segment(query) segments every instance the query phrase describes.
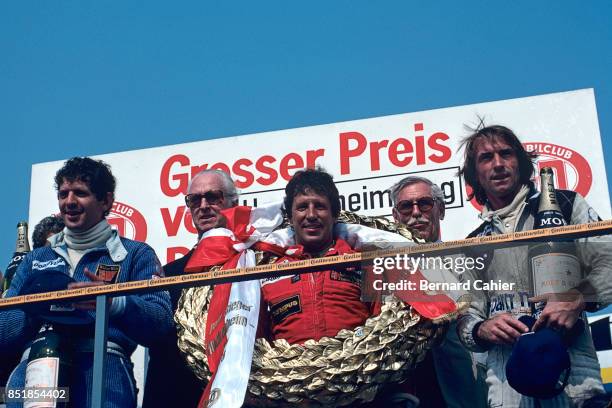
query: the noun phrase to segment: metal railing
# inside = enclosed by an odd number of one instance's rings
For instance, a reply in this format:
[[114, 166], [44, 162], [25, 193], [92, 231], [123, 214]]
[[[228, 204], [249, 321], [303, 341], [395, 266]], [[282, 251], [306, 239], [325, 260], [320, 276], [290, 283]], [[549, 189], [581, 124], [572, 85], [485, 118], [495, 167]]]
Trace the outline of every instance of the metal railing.
[[95, 297], [96, 301], [96, 309], [92, 395], [92, 408], [103, 408], [105, 400], [105, 381], [109, 312], [108, 297], [163, 290], [172, 287], [189, 287], [216, 284], [242, 280], [259, 279], [263, 277], [290, 275], [298, 273], [306, 273], [332, 266], [341, 267], [370, 260], [379, 257], [387, 257], [403, 254], [442, 253], [469, 247], [482, 247], [492, 245], [509, 245], [519, 243], [542, 241], [554, 239], [571, 239], [612, 233], [612, 219], [594, 223], [528, 231], [469, 239], [418, 245], [387, 250], [379, 250], [308, 260], [296, 264], [275, 264], [246, 268], [201, 272], [171, 277], [121, 283], [21, 296], [0, 299], [0, 311], [15, 308], [19, 308], [31, 303], [55, 303], [59, 301], [78, 300]]

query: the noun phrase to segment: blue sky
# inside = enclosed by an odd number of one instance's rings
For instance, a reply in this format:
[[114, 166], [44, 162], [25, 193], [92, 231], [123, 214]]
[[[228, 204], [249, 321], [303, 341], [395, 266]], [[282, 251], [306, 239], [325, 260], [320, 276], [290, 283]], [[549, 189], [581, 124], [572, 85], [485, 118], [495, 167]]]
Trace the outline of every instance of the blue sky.
[[[0, 268], [4, 270], [14, 249], [16, 223], [27, 218], [31, 164], [40, 162], [244, 134], [586, 88], [594, 88], [606, 158], [612, 152], [607, 136], [612, 129], [612, 27], [612, 1], [505, 2], [481, 1], [462, 2], [368, 1], [335, 1], [198, 2], [25, 1], [0, 3], [0, 132], [4, 146], [0, 168], [5, 177], [0, 224]], [[612, 168], [607, 162], [608, 176]]]

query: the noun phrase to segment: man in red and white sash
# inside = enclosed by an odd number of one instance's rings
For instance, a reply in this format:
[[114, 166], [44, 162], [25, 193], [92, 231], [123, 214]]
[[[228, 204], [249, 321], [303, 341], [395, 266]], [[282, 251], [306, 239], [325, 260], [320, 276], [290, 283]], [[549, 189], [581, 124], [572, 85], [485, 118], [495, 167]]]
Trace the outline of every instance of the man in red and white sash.
[[[203, 384], [185, 363], [177, 346], [177, 332], [173, 332], [162, 338], [157, 339], [156, 345], [149, 349], [150, 357], [147, 373], [143, 404], [143, 408], [167, 407], [171, 405], [185, 407], [195, 407], [201, 397], [203, 389]], [[232, 179], [225, 173], [219, 170], [207, 169], [198, 173], [191, 179], [185, 199], [186, 206], [190, 212], [199, 238], [206, 232], [223, 224], [222, 210], [233, 207], [238, 203], [238, 195]], [[195, 247], [184, 256], [165, 265], [163, 269], [167, 277], [184, 274], [185, 267], [194, 252]], [[181, 295], [181, 288], [169, 290], [172, 306], [172, 311], [176, 311], [178, 302]]]

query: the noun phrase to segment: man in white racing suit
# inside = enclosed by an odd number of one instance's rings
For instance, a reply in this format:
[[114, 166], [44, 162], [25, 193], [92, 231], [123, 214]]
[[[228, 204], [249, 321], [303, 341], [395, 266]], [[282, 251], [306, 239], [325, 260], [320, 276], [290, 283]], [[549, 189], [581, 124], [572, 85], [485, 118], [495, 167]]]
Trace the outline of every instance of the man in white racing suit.
[[[479, 271], [474, 270], [464, 275], [465, 280], [501, 281], [514, 284], [512, 290], [474, 291], [475, 298], [468, 311], [460, 316], [457, 329], [461, 340], [468, 349], [478, 352], [488, 351], [487, 368], [488, 402], [490, 406], [517, 407], [533, 406], [544, 407], [562, 407], [581, 406], [588, 400], [604, 394], [598, 361], [587, 324], [577, 333], [569, 347], [571, 370], [568, 383], [563, 392], [552, 399], [540, 400], [519, 394], [507, 382], [505, 368], [516, 340], [530, 329], [517, 318], [530, 312], [529, 299], [533, 292], [530, 277], [527, 245], [509, 247], [490, 252], [486, 268]], [[493, 235], [533, 229], [534, 217], [538, 209], [539, 193], [530, 180], [534, 173], [533, 154], [526, 152], [516, 135], [508, 128], [495, 125], [478, 129], [464, 140], [465, 158], [461, 173], [473, 190], [472, 196], [484, 207], [479, 217], [485, 222], [469, 236]], [[546, 326], [563, 332], [572, 329], [588, 307], [595, 308], [609, 302], [612, 291], [607, 277], [612, 267], [612, 258], [597, 241], [602, 238], [588, 238], [588, 244], [579, 245], [579, 256], [584, 266], [583, 279], [578, 287], [569, 290], [571, 301], [556, 301], [551, 297], [544, 299], [547, 303], [533, 329]], [[599, 220], [597, 214], [578, 193], [557, 189], [557, 196], [567, 224], [580, 224]]]

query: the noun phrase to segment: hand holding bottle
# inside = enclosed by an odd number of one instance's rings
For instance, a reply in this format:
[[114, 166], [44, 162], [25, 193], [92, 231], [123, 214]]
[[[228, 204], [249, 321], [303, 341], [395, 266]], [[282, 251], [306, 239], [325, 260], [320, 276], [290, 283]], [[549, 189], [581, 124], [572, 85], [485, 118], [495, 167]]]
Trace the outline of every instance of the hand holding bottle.
[[579, 318], [585, 307], [584, 297], [576, 288], [561, 294], [551, 293], [533, 297], [528, 300], [534, 303], [545, 302], [545, 306], [533, 327], [533, 332], [542, 327], [547, 327], [555, 329], [570, 330]]

